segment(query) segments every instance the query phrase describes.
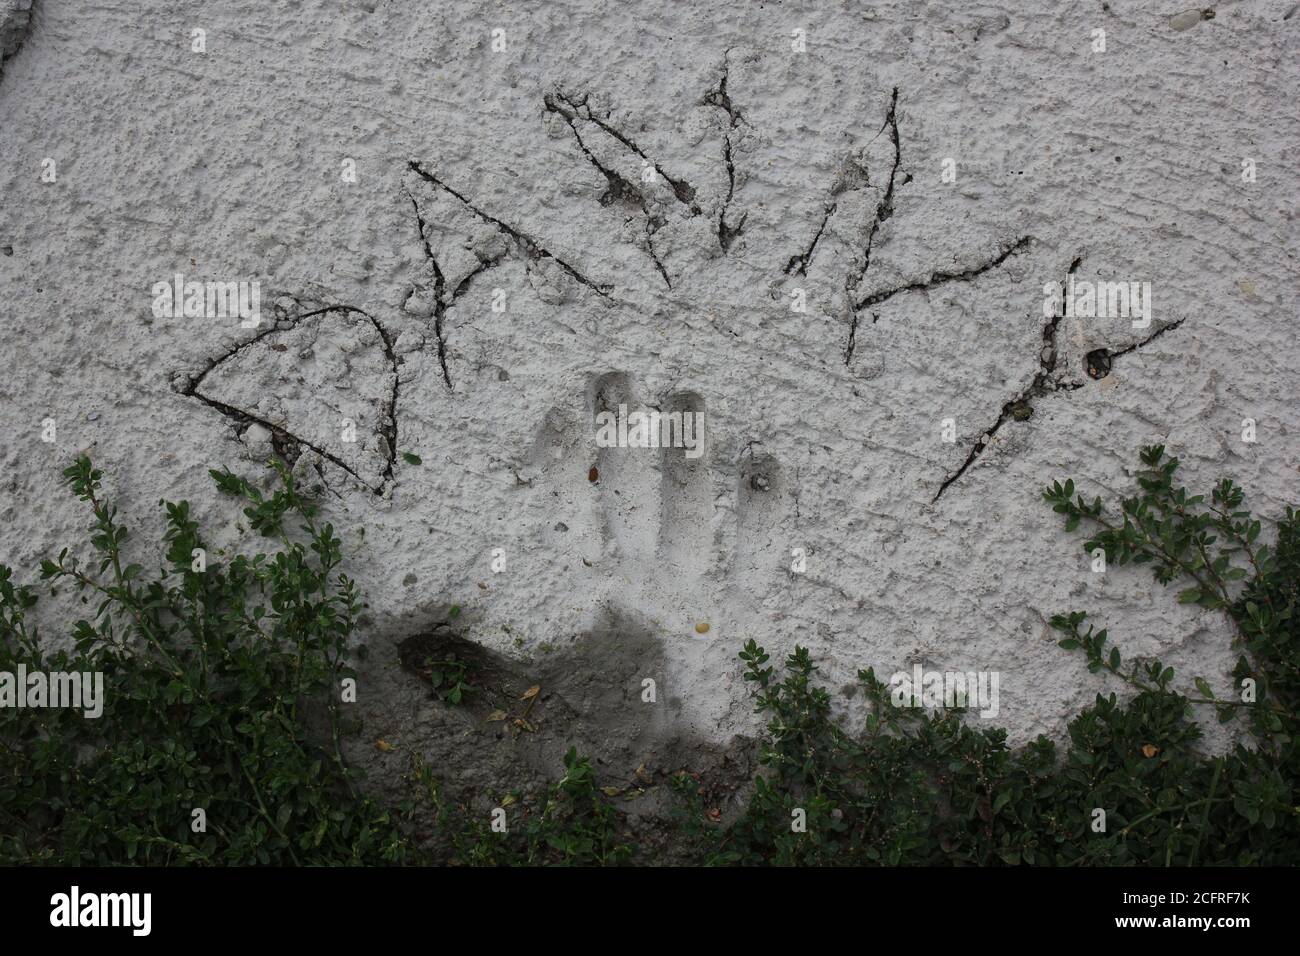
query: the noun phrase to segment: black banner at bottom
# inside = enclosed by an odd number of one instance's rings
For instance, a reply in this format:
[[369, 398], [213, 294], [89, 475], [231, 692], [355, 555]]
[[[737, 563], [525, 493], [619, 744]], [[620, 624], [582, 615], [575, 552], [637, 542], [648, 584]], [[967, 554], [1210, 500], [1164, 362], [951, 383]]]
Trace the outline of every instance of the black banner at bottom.
[[781, 932], [783, 923], [801, 936], [844, 919], [842, 931], [873, 940], [932, 938], [940, 946], [949, 928], [960, 935], [977, 927], [1000, 932], [1048, 928], [1061, 939], [1192, 934], [1226, 942], [1261, 929], [1275, 935], [1288, 925], [1293, 872], [1255, 869], [1155, 870], [934, 869], [790, 870], [624, 869], [601, 870], [383, 869], [38, 869], [0, 869], [0, 886], [8, 943], [43, 934], [78, 935], [78, 943], [147, 940], [206, 944], [280, 940], [338, 945], [354, 940], [373, 945], [378, 933], [413, 933], [430, 945], [471, 945], [454, 938], [486, 928], [502, 944], [514, 934], [538, 944], [551, 934], [622, 925], [630, 944], [646, 933], [681, 928], [680, 940], [698, 943], [712, 932], [732, 946], [746, 931]]

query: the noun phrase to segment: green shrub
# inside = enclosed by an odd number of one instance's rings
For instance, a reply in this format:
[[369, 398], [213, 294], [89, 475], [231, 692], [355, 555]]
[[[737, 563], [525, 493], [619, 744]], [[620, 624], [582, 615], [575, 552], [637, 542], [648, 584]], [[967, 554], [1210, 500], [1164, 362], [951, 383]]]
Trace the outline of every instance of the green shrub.
[[[1245, 699], [1216, 699], [1203, 677], [1193, 679], [1194, 693], [1177, 689], [1174, 670], [1153, 659], [1125, 660], [1079, 611], [1052, 617], [1063, 649], [1083, 651], [1090, 671], [1107, 670], [1134, 687], [1136, 694], [1122, 704], [1109, 693], [1071, 721], [1064, 754], [1044, 736], [1019, 749], [1008, 748], [1003, 730], [972, 728], [954, 710], [933, 712], [892, 707], [888, 686], [868, 670], [858, 675], [872, 708], [863, 734], [850, 735], [832, 718], [828, 693], [814, 684], [815, 666], [804, 648], [795, 648], [778, 678], [764, 650], [750, 641], [742, 653], [760, 712], [769, 717], [759, 756], [766, 769], [740, 818], [727, 828], [702, 825], [698, 805], [688, 808], [689, 829], [705, 859], [715, 863], [836, 864], [1295, 864], [1300, 861], [1300, 809], [1294, 806], [1296, 707], [1300, 676], [1297, 588], [1300, 577], [1300, 519], [1290, 507], [1278, 525], [1275, 548], [1260, 543], [1262, 524], [1244, 509], [1241, 489], [1225, 479], [1206, 500], [1174, 485], [1178, 462], [1158, 447], [1143, 450], [1138, 494], [1123, 501], [1118, 516], [1076, 494], [1072, 481], [1054, 483], [1044, 494], [1072, 531], [1085, 521], [1097, 529], [1083, 547], [1104, 550], [1108, 562], [1150, 564], [1158, 582], [1191, 581], [1178, 600], [1224, 610], [1235, 625], [1242, 654], [1233, 673]], [[1225, 723], [1245, 715], [1249, 740], [1221, 757], [1203, 755], [1193, 707], [1211, 707]], [[791, 818], [801, 811], [807, 832], [796, 832]], [[1105, 830], [1094, 829], [1098, 809], [1105, 812]]]
[[[156, 577], [124, 556], [129, 534], [101, 493], [101, 475], [84, 456], [64, 472], [73, 492], [92, 509], [91, 558], [83, 562], [64, 550], [56, 561], [43, 561], [40, 576], [54, 588], [71, 588], [92, 613], [74, 624], [71, 649], [48, 652], [27, 616], [38, 596], [0, 565], [0, 671], [102, 672], [107, 694], [102, 716], [94, 720], [72, 709], [0, 710], [0, 862], [66, 864], [268, 864], [372, 863], [401, 860], [404, 844], [388, 813], [360, 795], [339, 750], [340, 681], [351, 674], [344, 660], [360, 608], [353, 582], [338, 570], [341, 542], [277, 462], [282, 487], [268, 498], [231, 473], [212, 473], [220, 491], [241, 498], [252, 527], [280, 545], [277, 552], [219, 562], [208, 557], [187, 503], [166, 503], [166, 565]], [[312, 713], [319, 715], [320, 734], [307, 734]], [[197, 832], [198, 809], [206, 819], [206, 832]]]

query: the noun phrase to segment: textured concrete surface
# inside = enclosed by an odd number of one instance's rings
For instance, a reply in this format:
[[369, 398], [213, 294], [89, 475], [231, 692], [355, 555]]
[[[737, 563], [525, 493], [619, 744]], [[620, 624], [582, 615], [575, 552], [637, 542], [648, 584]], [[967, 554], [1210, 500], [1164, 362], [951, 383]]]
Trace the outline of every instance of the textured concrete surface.
[[[222, 545], [255, 546], [206, 475], [223, 464], [249, 475], [277, 448], [320, 482], [371, 605], [361, 697], [368, 760], [396, 770], [403, 755], [373, 752], [371, 737], [432, 753], [445, 718], [398, 662], [398, 645], [459, 608], [462, 634], [518, 671], [596, 675], [601, 691], [565, 691], [590, 745], [630, 772], [668, 736], [719, 745], [755, 726], [735, 654], [750, 636], [777, 655], [808, 644], [835, 689], [864, 667], [999, 671], [1001, 723], [1015, 739], [1054, 733], [1105, 684], [1056, 646], [1045, 617], [1071, 608], [1094, 612], [1128, 653], [1154, 654], [1223, 688], [1233, 656], [1221, 616], [1179, 606], [1140, 569], [1100, 573], [1037, 496], [1043, 483], [1065, 477], [1112, 499], [1127, 491], [1141, 444], [1166, 442], [1195, 486], [1236, 475], [1265, 515], [1296, 499], [1297, 11], [1291, 2], [1175, 3], [740, 3], [200, 2], [79, 4], [4, 0], [0, 97], [1, 560], [27, 566], [76, 538], [87, 519], [59, 486], [59, 467], [89, 449], [145, 545], [161, 525], [156, 500], [189, 498]], [[705, 411], [707, 452], [596, 447], [592, 416], [619, 405]], [[156, 317], [152, 288], [180, 273], [188, 280], [259, 283], [260, 325], [229, 317]], [[1150, 283], [1151, 321], [1052, 315], [1056, 287], [1068, 280]], [[641, 702], [643, 679], [656, 680], [657, 704]]]

